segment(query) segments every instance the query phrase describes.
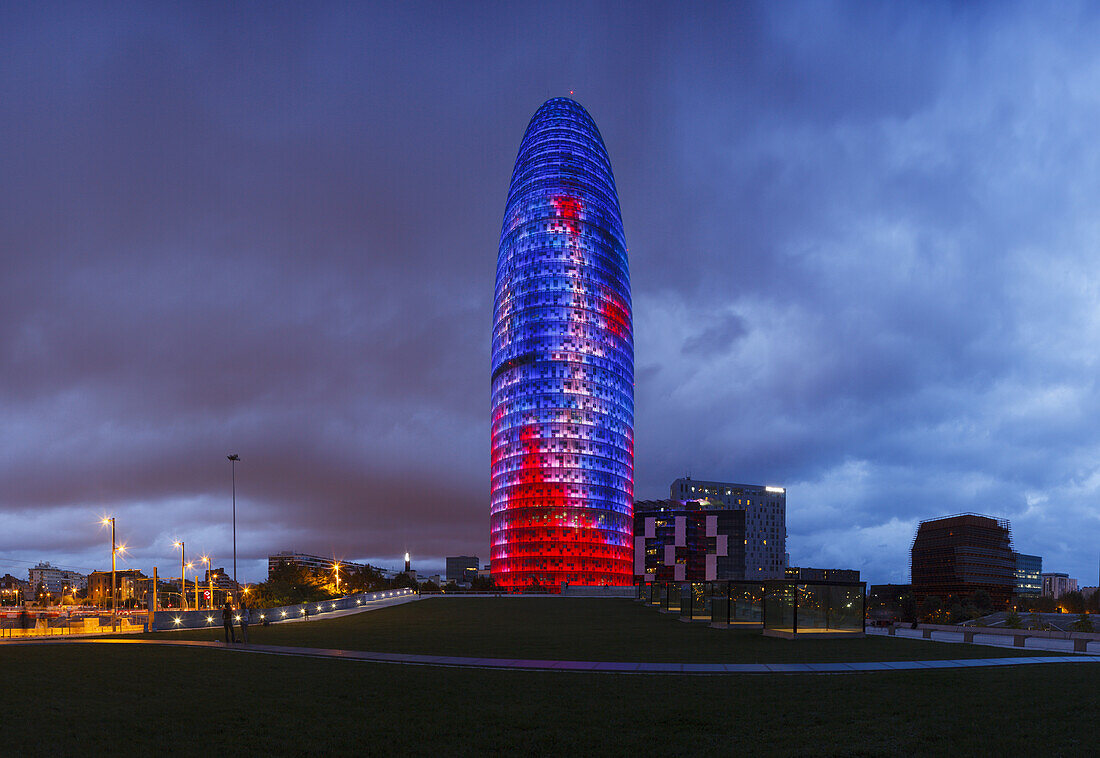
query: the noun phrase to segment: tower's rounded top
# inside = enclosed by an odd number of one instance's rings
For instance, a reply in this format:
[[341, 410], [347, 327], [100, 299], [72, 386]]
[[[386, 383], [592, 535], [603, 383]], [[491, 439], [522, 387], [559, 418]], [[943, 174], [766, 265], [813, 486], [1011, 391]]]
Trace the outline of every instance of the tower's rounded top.
[[601, 135], [594, 121], [584, 107], [570, 97], [554, 97], [544, 102], [532, 116], [520, 145], [509, 190], [509, 208], [525, 193], [550, 182], [573, 194], [590, 194], [613, 213], [615, 226], [621, 228], [617, 191], [609, 157]]

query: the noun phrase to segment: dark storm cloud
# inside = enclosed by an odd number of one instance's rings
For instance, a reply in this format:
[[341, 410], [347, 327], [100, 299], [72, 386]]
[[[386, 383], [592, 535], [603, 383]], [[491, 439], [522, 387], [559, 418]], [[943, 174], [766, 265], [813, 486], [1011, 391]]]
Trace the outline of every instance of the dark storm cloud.
[[237, 452], [242, 574], [257, 579], [268, 551], [295, 549], [395, 562], [398, 555], [487, 554], [488, 340], [497, 238], [512, 163], [528, 117], [545, 98], [574, 90], [601, 128], [615, 168], [631, 258], [637, 341], [636, 493], [659, 497], [675, 475], [787, 484], [792, 562], [863, 567], [871, 580], [902, 579], [915, 520], [965, 509], [1012, 518], [1018, 546], [1092, 582], [1098, 515], [1096, 345], [1100, 325], [1095, 257], [1100, 152], [1091, 130], [1100, 115], [1096, 15], [1089, 7], [763, 5], [671, 6], [551, 4], [333, 4], [259, 8], [50, 5], [0, 11], [0, 251], [0, 550], [9, 564], [42, 559], [79, 566], [103, 564], [98, 514], [116, 512], [136, 566], [172, 566], [172, 538], [223, 557], [228, 553], [229, 452]]

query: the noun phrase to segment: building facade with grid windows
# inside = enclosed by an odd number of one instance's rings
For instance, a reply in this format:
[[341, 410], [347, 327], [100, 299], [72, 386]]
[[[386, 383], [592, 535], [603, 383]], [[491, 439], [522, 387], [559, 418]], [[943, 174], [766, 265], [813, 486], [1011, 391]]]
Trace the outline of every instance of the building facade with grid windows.
[[946, 602], [949, 597], [966, 597], [979, 590], [987, 591], [997, 608], [1005, 606], [1015, 591], [1016, 581], [1016, 562], [1012, 547], [1009, 521], [971, 513], [966, 513], [920, 522], [911, 549], [911, 576], [914, 596], [920, 601], [932, 595]]
[[526, 129], [513, 170], [498, 251], [491, 350], [490, 564], [495, 583], [508, 590], [540, 586], [555, 591], [562, 585], [628, 585], [632, 582], [634, 365], [632, 313], [627, 252], [614, 178], [607, 151], [593, 119], [576, 101], [555, 97], [539, 107]]

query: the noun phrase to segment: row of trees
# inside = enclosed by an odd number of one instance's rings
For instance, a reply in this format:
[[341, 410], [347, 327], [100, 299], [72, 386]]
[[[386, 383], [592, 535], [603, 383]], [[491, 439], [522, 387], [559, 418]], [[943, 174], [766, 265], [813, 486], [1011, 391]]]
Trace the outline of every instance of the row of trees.
[[[982, 589], [968, 595], [950, 595], [945, 598], [929, 595], [919, 602], [910, 591], [896, 598], [896, 612], [901, 621], [950, 624], [956, 624], [981, 618], [996, 610], [988, 593]], [[1094, 593], [1087, 598], [1079, 592], [1071, 592], [1056, 600], [1048, 597], [1022, 597], [1012, 600], [1013, 612], [1017, 614], [1033, 614], [1036, 621], [1039, 613], [1061, 612], [1075, 614], [1100, 613], [1100, 592]], [[1020, 619], [1021, 624], [1028, 623]]]
[[[311, 569], [290, 563], [280, 563], [270, 571], [268, 581], [249, 587], [249, 598], [256, 607], [273, 607], [320, 601], [350, 594], [408, 588], [429, 592], [450, 592], [460, 590], [452, 581], [442, 587], [430, 581], [419, 585], [413, 577], [403, 572], [392, 579], [385, 578], [380, 570], [373, 567], [355, 570], [340, 568], [338, 588], [336, 572]], [[475, 577], [472, 582], [472, 589], [480, 591], [490, 591], [495, 588], [491, 578]]]
[[1027, 612], [1051, 613], [1061, 611], [1067, 613], [1100, 613], [1100, 592], [1094, 592], [1086, 598], [1080, 591], [1072, 591], [1057, 599], [1050, 597], [1034, 597], [1020, 598], [1012, 604], [1018, 609]]

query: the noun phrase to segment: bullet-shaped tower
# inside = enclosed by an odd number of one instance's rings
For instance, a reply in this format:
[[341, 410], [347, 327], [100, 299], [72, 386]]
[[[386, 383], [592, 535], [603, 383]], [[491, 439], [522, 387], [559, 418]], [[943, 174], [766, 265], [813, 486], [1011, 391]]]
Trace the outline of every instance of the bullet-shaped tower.
[[556, 592], [564, 581], [576, 585], [628, 585], [632, 583], [633, 542], [633, 336], [628, 260], [614, 177], [602, 136], [586, 110], [569, 98], [554, 98], [541, 105], [528, 124], [514, 167], [502, 227], [497, 265], [491, 363], [491, 572], [498, 585], [519, 590], [539, 586]]

